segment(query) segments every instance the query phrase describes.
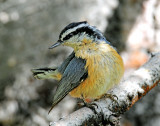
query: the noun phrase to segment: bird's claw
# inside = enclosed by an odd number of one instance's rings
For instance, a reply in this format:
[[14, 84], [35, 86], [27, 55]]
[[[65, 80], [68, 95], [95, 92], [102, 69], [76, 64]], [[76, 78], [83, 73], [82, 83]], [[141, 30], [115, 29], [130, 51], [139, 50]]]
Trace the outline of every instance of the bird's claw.
[[89, 103], [85, 103], [84, 101], [85, 104], [84, 105], [89, 108], [97, 115], [99, 114], [97, 111], [97, 110], [99, 107], [95, 102]]
[[[111, 99], [113, 101], [113, 103], [116, 103], [113, 108], [113, 104], [112, 105], [110, 105], [110, 107], [108, 108], [110, 111], [114, 111], [115, 109], [117, 109], [117, 106], [119, 106], [119, 103], [118, 103], [118, 97], [116, 95], [112, 95], [112, 94], [104, 94], [101, 98], [108, 98]], [[112, 107], [111, 107], [112, 106]]]
[[[117, 103], [118, 105], [118, 100], [117, 102], [118, 98], [117, 96], [113, 94], [114, 95], [110, 94], [105, 94], [100, 98], [108, 98]], [[115, 98], [116, 98], [116, 99], [115, 100]]]

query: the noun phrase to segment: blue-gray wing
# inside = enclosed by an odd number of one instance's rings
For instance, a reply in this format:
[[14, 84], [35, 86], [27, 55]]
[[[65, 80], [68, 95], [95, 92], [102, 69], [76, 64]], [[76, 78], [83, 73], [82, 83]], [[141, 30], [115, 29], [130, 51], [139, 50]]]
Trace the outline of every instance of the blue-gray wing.
[[85, 80], [87, 78], [88, 74], [86, 68], [85, 70], [86, 61], [83, 59], [74, 57], [68, 64], [66, 68], [63, 73], [62, 77], [60, 81], [55, 94], [54, 97], [52, 106], [49, 112], [53, 109], [53, 107], [63, 99], [69, 92], [75, 88], [80, 84], [81, 80]]
[[60, 65], [62, 66], [58, 67], [58, 71], [62, 74], [63, 74], [71, 60], [75, 57], [75, 55], [74, 51], [66, 58], [68, 59], [64, 59], [66, 60]]

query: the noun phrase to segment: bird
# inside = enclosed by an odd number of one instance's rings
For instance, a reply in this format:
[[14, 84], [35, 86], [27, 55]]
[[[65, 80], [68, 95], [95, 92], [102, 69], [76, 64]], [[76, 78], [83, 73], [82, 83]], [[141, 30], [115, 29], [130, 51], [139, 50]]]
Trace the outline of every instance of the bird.
[[73, 52], [67, 57], [61, 65], [56, 68], [51, 68], [47, 67], [35, 69], [31, 69], [34, 77], [38, 79], [54, 79], [59, 81], [56, 91], [53, 98], [53, 102], [49, 112], [50, 113], [53, 108], [68, 94], [75, 98], [83, 99], [84, 102], [89, 103], [95, 100], [100, 99], [112, 88], [117, 84], [118, 84], [123, 76], [124, 72], [124, 66], [123, 61], [121, 57], [117, 51], [115, 47], [112, 46], [111, 42], [107, 41], [102, 32], [95, 27], [90, 25], [87, 21], [83, 21], [79, 22], [75, 22], [71, 23], [64, 28], [60, 33], [58, 41], [48, 48], [52, 49], [61, 45], [66, 46], [73, 48]]

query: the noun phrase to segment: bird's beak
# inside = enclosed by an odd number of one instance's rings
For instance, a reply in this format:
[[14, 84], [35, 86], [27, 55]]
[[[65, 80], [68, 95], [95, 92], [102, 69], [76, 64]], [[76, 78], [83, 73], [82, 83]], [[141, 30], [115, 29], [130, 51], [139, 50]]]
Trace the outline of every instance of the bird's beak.
[[60, 45], [61, 45], [62, 41], [60, 40], [57, 41], [57, 42], [50, 47], [48, 48], [50, 49], [54, 48]]

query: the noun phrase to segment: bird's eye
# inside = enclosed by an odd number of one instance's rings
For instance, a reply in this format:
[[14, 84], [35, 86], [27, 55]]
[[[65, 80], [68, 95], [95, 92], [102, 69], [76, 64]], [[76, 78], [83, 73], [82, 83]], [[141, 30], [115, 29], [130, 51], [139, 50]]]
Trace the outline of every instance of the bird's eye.
[[59, 39], [58, 42], [60, 43], [64, 42], [63, 41]]
[[73, 36], [73, 33], [70, 33], [70, 36]]

